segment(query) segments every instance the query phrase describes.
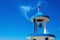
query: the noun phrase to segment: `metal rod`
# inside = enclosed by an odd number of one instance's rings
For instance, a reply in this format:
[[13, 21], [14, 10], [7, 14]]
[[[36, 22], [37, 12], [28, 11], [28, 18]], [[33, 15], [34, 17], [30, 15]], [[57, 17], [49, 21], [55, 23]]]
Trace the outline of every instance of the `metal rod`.
[[38, 13], [40, 10], [40, 4], [38, 4]]

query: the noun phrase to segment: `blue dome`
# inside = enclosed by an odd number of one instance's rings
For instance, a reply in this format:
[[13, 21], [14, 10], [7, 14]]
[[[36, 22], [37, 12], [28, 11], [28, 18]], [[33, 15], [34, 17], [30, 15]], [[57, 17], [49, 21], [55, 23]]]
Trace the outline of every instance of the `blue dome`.
[[31, 17], [32, 18], [34, 18], [39, 16], [43, 16], [43, 13], [39, 12], [37, 13], [35, 13], [37, 14]]
[[42, 17], [43, 13], [39, 12], [35, 15], [39, 16], [37, 15], [41, 15]]

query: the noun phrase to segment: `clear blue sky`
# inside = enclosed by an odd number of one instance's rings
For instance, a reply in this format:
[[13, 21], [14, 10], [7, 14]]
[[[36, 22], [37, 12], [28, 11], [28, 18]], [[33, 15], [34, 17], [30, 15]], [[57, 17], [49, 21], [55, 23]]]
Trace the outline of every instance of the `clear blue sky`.
[[[56, 40], [60, 40], [60, 1], [59, 0], [0, 0], [0, 40], [26, 40], [26, 36], [32, 34], [33, 34], [33, 23], [27, 19], [25, 15], [24, 14], [23, 10], [20, 9], [20, 6], [24, 5], [27, 6], [37, 7], [37, 5], [38, 1], [41, 1], [41, 12], [49, 16], [50, 16], [50, 20], [47, 24], [47, 29], [48, 33], [56, 35]], [[29, 19], [32, 15], [37, 13], [37, 8], [32, 10], [31, 9], [28, 13], [27, 11], [27, 15], [29, 16]], [[41, 33], [42, 33], [42, 32], [41, 31]]]

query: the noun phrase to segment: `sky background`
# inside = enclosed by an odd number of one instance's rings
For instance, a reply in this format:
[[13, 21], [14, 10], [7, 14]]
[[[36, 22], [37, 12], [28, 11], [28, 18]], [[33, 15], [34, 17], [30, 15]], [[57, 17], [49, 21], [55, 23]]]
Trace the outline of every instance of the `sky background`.
[[[57, 37], [56, 38], [55, 40], [60, 40], [60, 0], [4, 0], [0, 0], [0, 40], [26, 40], [26, 37], [31, 34], [33, 34], [33, 29], [34, 31], [33, 26], [34, 26], [32, 22], [30, 20], [31, 16], [35, 15], [37, 12], [37, 5], [39, 1], [40, 1], [41, 8], [41, 12], [44, 14], [49, 16], [50, 18], [50, 20], [47, 24], [47, 33], [53, 34]], [[28, 12], [26, 9], [26, 11], [20, 7], [22, 6], [28, 6], [32, 8], [32, 10], [31, 8]], [[38, 30], [39, 33], [44, 33], [40, 30], [43, 30], [39, 28], [39, 32]]]

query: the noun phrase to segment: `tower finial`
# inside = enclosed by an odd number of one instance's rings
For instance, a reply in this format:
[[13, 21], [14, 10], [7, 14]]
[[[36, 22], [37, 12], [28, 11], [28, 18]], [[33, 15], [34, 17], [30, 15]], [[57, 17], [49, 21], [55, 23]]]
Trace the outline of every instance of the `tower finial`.
[[38, 3], [38, 13], [40, 10], [40, 3]]

